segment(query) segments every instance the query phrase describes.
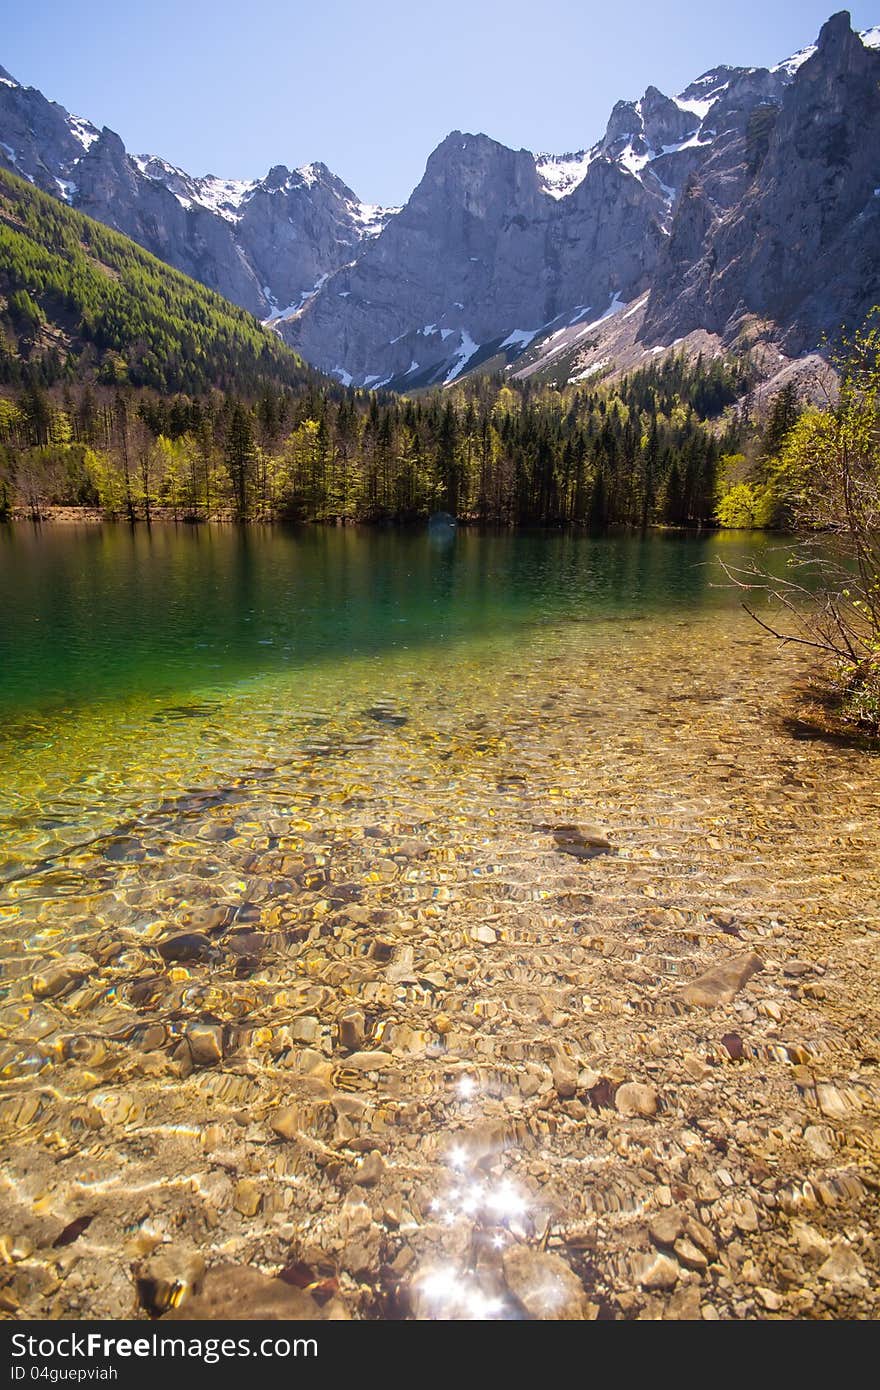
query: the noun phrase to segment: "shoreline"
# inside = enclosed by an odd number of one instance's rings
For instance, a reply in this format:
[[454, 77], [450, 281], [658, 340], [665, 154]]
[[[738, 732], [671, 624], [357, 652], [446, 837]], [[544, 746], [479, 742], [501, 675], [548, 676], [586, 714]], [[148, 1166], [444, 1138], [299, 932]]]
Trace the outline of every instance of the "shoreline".
[[[432, 516], [362, 518], [342, 516], [319, 518], [295, 518], [280, 514], [262, 517], [252, 516], [242, 519], [229, 512], [219, 512], [206, 516], [181, 515], [169, 507], [160, 506], [152, 509], [149, 521], [140, 513], [132, 521], [123, 513], [109, 514], [97, 507], [54, 505], [42, 508], [37, 517], [18, 506], [0, 520], [0, 524], [43, 526], [86, 524], [149, 528], [153, 524], [184, 526], [194, 528], [208, 525], [318, 527], [337, 529], [363, 528], [369, 530], [411, 531], [427, 528]], [[597, 532], [585, 525], [574, 523], [536, 523], [525, 526], [464, 516], [456, 518], [451, 529], [512, 534], [576, 534], [601, 539], [606, 536], [635, 535], [642, 533], [642, 527], [615, 525]], [[663, 523], [652, 523], [646, 529], [648, 534], [688, 537], [711, 537], [721, 535], [742, 535], [758, 533], [769, 536], [786, 536], [793, 542], [798, 538], [792, 534], [764, 528], [746, 528], [706, 526], [674, 526]]]

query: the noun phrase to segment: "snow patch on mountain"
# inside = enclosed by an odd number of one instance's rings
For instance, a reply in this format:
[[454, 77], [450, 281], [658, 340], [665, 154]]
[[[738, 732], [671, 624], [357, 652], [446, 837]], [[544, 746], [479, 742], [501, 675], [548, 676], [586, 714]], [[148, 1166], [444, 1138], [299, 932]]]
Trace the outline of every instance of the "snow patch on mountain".
[[633, 141], [629, 142], [617, 157], [617, 163], [634, 177], [638, 177], [647, 164], [656, 156], [654, 152], [644, 146], [644, 142], [639, 139], [637, 143], [643, 147], [642, 152], [636, 149]]
[[681, 110], [696, 115], [701, 123], [717, 99], [717, 93], [705, 99], [689, 99], [679, 96], [673, 98], [674, 103]]
[[557, 200], [568, 196], [583, 180], [591, 162], [596, 156], [595, 149], [560, 155], [541, 153], [534, 156], [536, 169], [545, 193]]
[[711, 144], [716, 134], [714, 130], [701, 130], [696, 131], [681, 142], [662, 146], [660, 153], [664, 155], [673, 154], [687, 149], [704, 147]]
[[297, 168], [294, 172], [298, 174], [307, 187], [311, 188], [321, 175], [315, 163], [311, 163]]
[[463, 328], [460, 332], [460, 347], [454, 359], [453, 364], [444, 379], [444, 384], [450, 384], [459, 376], [473, 356], [479, 351], [480, 345], [474, 341], [467, 330]]
[[608, 307], [598, 318], [585, 325], [584, 332], [595, 327], [609, 318], [612, 317], [627, 307], [627, 303], [622, 300], [619, 292], [614, 292]]
[[511, 348], [518, 348], [524, 350], [535, 339], [542, 329], [538, 328], [533, 330], [529, 330], [515, 329], [500, 343], [500, 349]]
[[378, 205], [359, 202], [349, 203], [349, 207], [353, 219], [364, 238], [372, 238], [378, 236], [384, 229], [391, 217], [402, 211], [400, 207], [385, 207]]
[[196, 199], [196, 182], [184, 171], [156, 156], [142, 155], [132, 156], [132, 161], [144, 177], [165, 187], [170, 192], [185, 211], [191, 210]]
[[798, 69], [816, 53], [816, 45], [810, 45], [772, 67], [770, 71], [774, 73], [781, 72], [793, 77]]
[[83, 147], [87, 153], [90, 148], [100, 137], [100, 132], [91, 122], [84, 118], [72, 115], [68, 119], [68, 126], [73, 136]]
[[234, 223], [240, 219], [242, 207], [257, 186], [256, 180], [227, 180], [211, 175], [196, 178], [157, 156], [143, 154], [131, 156], [133, 162], [143, 176], [167, 188], [186, 211], [197, 205]]
[[730, 82], [737, 71], [754, 71], [750, 69], [733, 69], [726, 64], [709, 70], [693, 81], [680, 93], [673, 99], [677, 101], [688, 100], [714, 100], [729, 87]]
[[242, 207], [257, 186], [257, 180], [225, 180], [212, 175], [208, 175], [193, 181], [196, 192], [195, 202], [230, 221], [238, 221]]
[[608, 357], [603, 357], [579, 372], [569, 377], [569, 382], [574, 383], [585, 380], [594, 375], [610, 364], [611, 359]]
[[[627, 308], [627, 312], [622, 315], [624, 320], [631, 318], [645, 305], [649, 297], [648, 291], [633, 302], [632, 306]], [[605, 317], [609, 317], [610, 313], [606, 313]]]
[[279, 308], [268, 291], [267, 287], [262, 288], [272, 306], [270, 314], [262, 321], [265, 326], [273, 326], [277, 323], [295, 318], [319, 292], [330, 276], [325, 273], [319, 277], [312, 287], [302, 291], [298, 300], [283, 308]]
[[[0, 147], [11, 164], [16, 167], [18, 163], [17, 152], [9, 145], [0, 140]], [[29, 178], [31, 176], [24, 175]], [[30, 179], [31, 183], [34, 180]]]
[[561, 327], [556, 329], [545, 338], [539, 340], [532, 352], [528, 354], [525, 366], [515, 363], [506, 369], [516, 378], [527, 378], [550, 364], [564, 353], [584, 344], [584, 340], [598, 327], [627, 309], [626, 318], [645, 303], [647, 295], [642, 296], [630, 305], [623, 300], [619, 292], [614, 292], [605, 311], [585, 324], [582, 320], [593, 311], [591, 306], [581, 307]]

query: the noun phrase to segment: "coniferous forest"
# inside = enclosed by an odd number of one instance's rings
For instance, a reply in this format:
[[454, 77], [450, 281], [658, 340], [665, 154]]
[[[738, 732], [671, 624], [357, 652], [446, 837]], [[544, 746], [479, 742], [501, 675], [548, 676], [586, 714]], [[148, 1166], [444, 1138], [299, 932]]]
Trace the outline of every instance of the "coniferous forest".
[[297, 391], [267, 385], [252, 399], [220, 394], [169, 397], [121, 386], [65, 384], [49, 390], [31, 383], [0, 402], [0, 500], [35, 516], [50, 506], [90, 506], [112, 515], [148, 518], [160, 506], [178, 518], [201, 519], [221, 515], [243, 520], [280, 516], [300, 520], [414, 520], [439, 510], [492, 525], [644, 526], [658, 521], [681, 526], [712, 523], [721, 461], [735, 452], [746, 426], [736, 410], [720, 432], [692, 403], [703, 399], [716, 409], [735, 398], [734, 372], [675, 360], [605, 389], [557, 391], [483, 378], [413, 400], [348, 391], [334, 385], [310, 384]]
[[0, 293], [3, 297], [3, 340], [0, 344], [0, 387], [43, 385], [86, 379], [170, 392], [198, 393], [214, 388], [253, 392], [263, 380], [293, 385], [311, 377], [299, 358], [246, 312], [150, 255], [128, 238], [71, 209], [6, 170], [0, 169]]

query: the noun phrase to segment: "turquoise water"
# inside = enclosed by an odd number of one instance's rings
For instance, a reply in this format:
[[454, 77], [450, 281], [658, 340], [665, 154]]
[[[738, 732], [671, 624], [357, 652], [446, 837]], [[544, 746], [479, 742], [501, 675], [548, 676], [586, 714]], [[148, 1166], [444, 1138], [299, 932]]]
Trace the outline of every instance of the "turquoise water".
[[359, 530], [208, 527], [32, 526], [0, 527], [0, 709], [19, 714], [103, 700], [232, 684], [276, 671], [476, 640], [500, 640], [557, 620], [593, 621], [737, 607], [740, 596], [726, 587], [717, 559], [737, 564], [775, 549], [765, 538], [739, 535], [698, 539], [662, 536], [597, 539], [566, 535], [481, 535], [466, 531], [439, 539], [426, 533], [372, 532]]

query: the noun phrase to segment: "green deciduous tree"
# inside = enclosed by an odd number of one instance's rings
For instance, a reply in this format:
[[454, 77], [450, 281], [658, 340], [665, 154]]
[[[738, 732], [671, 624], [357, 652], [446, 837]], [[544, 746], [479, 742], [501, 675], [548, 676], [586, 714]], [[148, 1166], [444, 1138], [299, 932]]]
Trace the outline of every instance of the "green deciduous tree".
[[760, 575], [735, 575], [736, 582], [770, 591], [782, 612], [778, 623], [760, 621], [784, 641], [804, 644], [833, 658], [848, 710], [862, 720], [880, 727], [880, 313], [877, 309], [839, 357], [840, 383], [838, 402], [832, 407], [806, 409], [786, 433], [776, 484], [785, 494], [798, 529], [813, 533], [821, 542], [820, 548], [806, 546], [792, 565], [792, 578], [781, 583]]

